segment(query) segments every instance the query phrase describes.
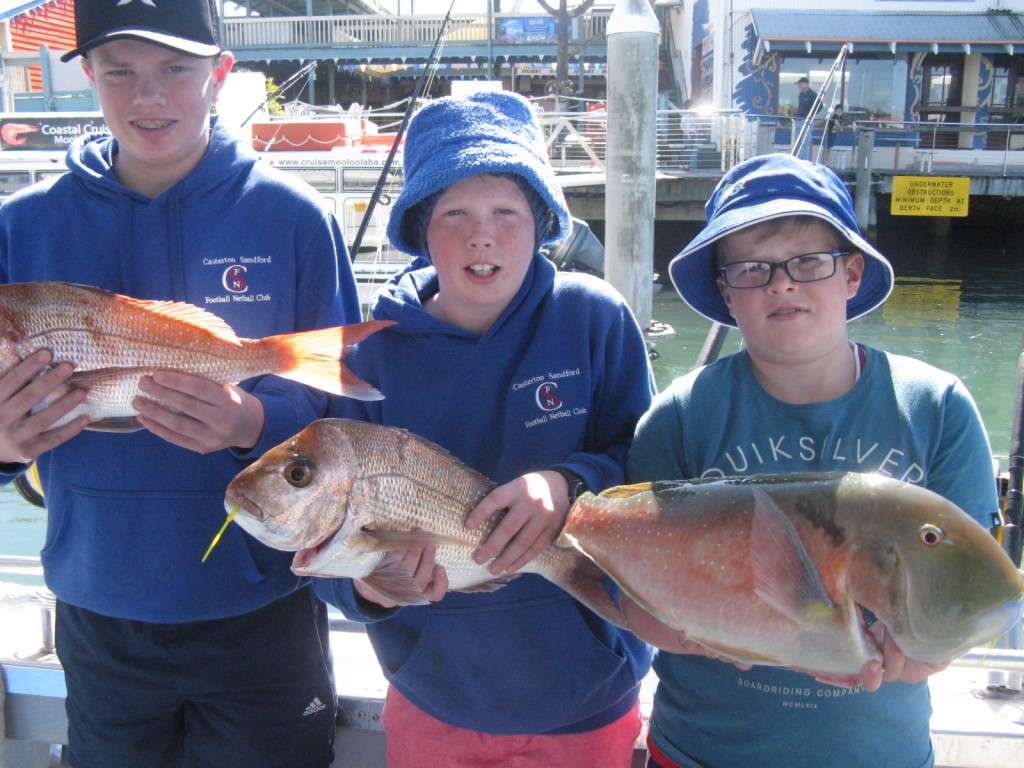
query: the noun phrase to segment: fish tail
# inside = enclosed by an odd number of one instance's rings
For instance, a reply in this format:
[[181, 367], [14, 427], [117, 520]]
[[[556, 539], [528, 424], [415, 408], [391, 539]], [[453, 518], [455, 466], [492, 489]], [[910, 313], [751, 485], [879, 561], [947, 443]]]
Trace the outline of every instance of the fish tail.
[[341, 362], [342, 356], [357, 344], [375, 332], [394, 324], [393, 321], [375, 321], [366, 322], [317, 330], [272, 336], [260, 341], [278, 359], [277, 375], [330, 393], [367, 401], [380, 400], [385, 398], [378, 390], [357, 376]]

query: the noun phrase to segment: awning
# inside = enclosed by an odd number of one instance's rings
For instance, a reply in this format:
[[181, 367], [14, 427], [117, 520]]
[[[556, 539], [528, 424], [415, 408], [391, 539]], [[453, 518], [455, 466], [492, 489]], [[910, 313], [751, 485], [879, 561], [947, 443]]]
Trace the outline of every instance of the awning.
[[0, 0], [0, 21], [6, 21], [25, 12], [46, 4], [52, 0], [36, 0], [32, 1], [24, 0]]
[[979, 13], [931, 12], [883, 12], [770, 10], [752, 9], [751, 14], [759, 48], [765, 52], [780, 51], [797, 51], [834, 55], [844, 43], [852, 45], [851, 53], [866, 52], [929, 51], [933, 53], [1024, 53], [1024, 15], [1003, 11]]

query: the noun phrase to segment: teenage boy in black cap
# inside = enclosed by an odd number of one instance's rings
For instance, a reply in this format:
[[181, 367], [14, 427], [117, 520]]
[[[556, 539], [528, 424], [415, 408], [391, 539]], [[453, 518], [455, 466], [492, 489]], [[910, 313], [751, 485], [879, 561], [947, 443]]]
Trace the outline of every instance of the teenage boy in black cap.
[[[36, 410], [48, 393], [59, 393], [73, 366], [41, 351], [0, 376], [0, 468], [8, 481], [37, 458], [46, 491], [49, 523], [42, 557], [47, 583], [57, 596], [57, 650], [67, 677], [70, 761], [77, 768], [124, 766], [326, 766], [331, 762], [335, 707], [324, 607], [289, 569], [289, 555], [269, 550], [234, 528], [205, 564], [200, 557], [223, 518], [223, 492], [228, 481], [255, 457], [325, 413], [325, 396], [273, 376], [250, 380], [243, 386], [223, 386], [202, 378], [164, 371], [145, 378], [135, 406], [144, 430], [126, 434], [83, 432], [84, 418], [51, 428], [84, 397], [77, 389]], [[357, 322], [358, 300], [338, 224], [309, 189], [265, 167], [209, 114], [234, 61], [217, 41], [217, 15], [210, 0], [132, 2], [77, 0], [77, 46], [65, 59], [80, 55], [113, 135], [80, 139], [66, 158], [71, 172], [49, 187], [37, 186], [9, 199], [0, 213], [0, 282], [63, 280], [98, 286], [143, 299], [185, 301], [213, 312], [245, 338]]]

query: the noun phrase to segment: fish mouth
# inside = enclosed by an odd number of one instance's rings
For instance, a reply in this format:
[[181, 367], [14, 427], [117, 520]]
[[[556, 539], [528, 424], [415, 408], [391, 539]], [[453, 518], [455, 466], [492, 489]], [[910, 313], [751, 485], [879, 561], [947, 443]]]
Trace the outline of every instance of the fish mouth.
[[261, 522], [266, 519], [265, 514], [261, 506], [253, 500], [242, 493], [229, 489], [225, 495], [225, 509], [230, 512], [232, 508], [237, 507], [239, 511], [244, 512], [251, 517]]
[[292, 572], [300, 576], [315, 575], [310, 567], [317, 558], [333, 541], [340, 530], [339, 528], [327, 536], [316, 545], [298, 550], [294, 555], [291, 567]]

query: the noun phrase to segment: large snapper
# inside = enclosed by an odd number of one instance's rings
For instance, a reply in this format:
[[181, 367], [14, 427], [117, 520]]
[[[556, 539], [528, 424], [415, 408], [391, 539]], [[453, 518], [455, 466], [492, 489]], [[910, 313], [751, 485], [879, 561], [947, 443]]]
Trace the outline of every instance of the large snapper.
[[0, 371], [5, 371], [38, 350], [51, 349], [54, 363], [68, 361], [76, 366], [68, 386], [88, 389], [88, 398], [62, 420], [62, 424], [83, 414], [91, 417], [91, 430], [128, 431], [139, 428], [132, 405], [141, 377], [162, 370], [186, 371], [227, 385], [269, 372], [331, 393], [366, 400], [381, 400], [382, 394], [348, 370], [340, 361], [346, 350], [391, 322], [377, 321], [257, 339], [240, 339], [222, 319], [196, 306], [182, 302], [138, 300], [93, 287], [58, 282], [9, 284], [0, 286]]
[[[389, 550], [436, 545], [436, 561], [446, 569], [450, 590], [485, 591], [500, 587], [516, 575], [496, 577], [471, 557], [497, 523], [499, 515], [473, 531], [463, 525], [469, 512], [494, 487], [494, 483], [452, 457], [446, 450], [405, 430], [344, 419], [320, 419], [267, 453], [234, 478], [226, 490], [225, 506], [236, 511], [235, 522], [264, 544], [282, 550], [296, 552], [291, 570], [299, 575], [361, 578], [400, 604], [423, 603], [415, 586], [395, 558], [385, 556]], [[551, 547], [518, 572], [541, 574], [608, 619], [621, 623], [625, 620], [603, 586], [604, 574], [576, 550]]]
[[794, 667], [840, 675], [857, 674], [867, 660], [879, 658], [878, 650], [866, 632], [860, 606], [869, 610], [883, 622], [903, 652], [920, 661], [941, 662], [1001, 635], [1021, 620], [1024, 578], [987, 531], [955, 505], [928, 490], [876, 474], [828, 473], [655, 483], [616, 487], [598, 495], [583, 495], [571, 509], [561, 538], [592, 558], [634, 600], [662, 622], [712, 650], [751, 663]]

